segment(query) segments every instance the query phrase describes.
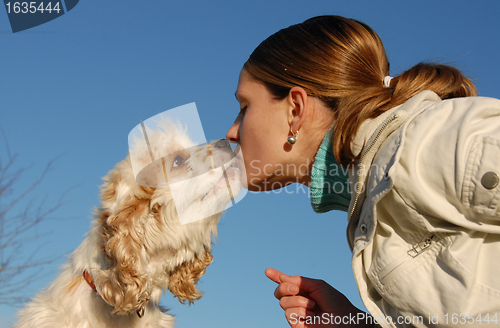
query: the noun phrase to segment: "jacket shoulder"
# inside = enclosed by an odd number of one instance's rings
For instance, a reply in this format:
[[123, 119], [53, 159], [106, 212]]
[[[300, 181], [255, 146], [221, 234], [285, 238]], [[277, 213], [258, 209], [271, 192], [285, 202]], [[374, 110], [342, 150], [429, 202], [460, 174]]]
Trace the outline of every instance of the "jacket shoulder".
[[465, 97], [433, 102], [422, 102], [422, 110], [403, 127], [399, 134], [397, 157], [397, 164], [393, 172], [394, 187], [411, 207], [429, 214], [440, 222], [445, 222], [473, 229], [485, 230], [491, 232], [491, 228], [500, 233], [498, 222], [500, 218], [500, 183], [495, 182], [500, 179], [500, 104], [500, 100], [486, 97]]

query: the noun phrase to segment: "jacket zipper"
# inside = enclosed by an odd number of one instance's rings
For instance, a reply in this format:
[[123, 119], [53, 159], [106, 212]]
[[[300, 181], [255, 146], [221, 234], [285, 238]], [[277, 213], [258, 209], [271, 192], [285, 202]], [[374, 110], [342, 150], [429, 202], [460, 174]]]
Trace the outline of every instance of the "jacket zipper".
[[[359, 162], [359, 166], [360, 166], [359, 170], [361, 170], [362, 166], [361, 167], [364, 158], [365, 156], [374, 145], [377, 141], [380, 136], [389, 123], [396, 119], [399, 115], [395, 114], [387, 120], [383, 125], [377, 134], [372, 142], [361, 157]], [[361, 190], [361, 185], [359, 181], [361, 174], [358, 173], [358, 183], [356, 191], [356, 196], [350, 214], [351, 219], [352, 217], [359, 199], [359, 197]]]

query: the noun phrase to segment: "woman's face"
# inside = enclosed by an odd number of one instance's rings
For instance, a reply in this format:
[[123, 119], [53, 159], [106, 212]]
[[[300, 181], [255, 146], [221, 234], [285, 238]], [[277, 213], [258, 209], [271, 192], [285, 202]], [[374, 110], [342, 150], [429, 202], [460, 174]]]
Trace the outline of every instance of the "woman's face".
[[291, 148], [286, 139], [289, 135], [290, 126], [288, 120], [288, 107], [286, 98], [282, 100], [275, 99], [263, 84], [253, 79], [244, 68], [240, 74], [237, 89], [235, 94], [240, 106], [240, 111], [235, 121], [227, 133], [227, 139], [238, 142], [241, 147], [245, 164], [248, 189], [252, 191], [260, 191], [278, 189], [285, 186], [285, 184], [292, 182], [286, 168], [288, 154]]

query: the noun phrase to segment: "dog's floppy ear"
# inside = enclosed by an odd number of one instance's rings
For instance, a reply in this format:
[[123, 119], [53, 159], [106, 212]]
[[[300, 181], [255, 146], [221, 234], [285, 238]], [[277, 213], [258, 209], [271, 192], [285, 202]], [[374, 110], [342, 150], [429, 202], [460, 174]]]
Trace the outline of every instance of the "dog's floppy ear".
[[191, 304], [200, 299], [203, 293], [196, 289], [196, 285], [201, 276], [205, 273], [207, 267], [211, 264], [213, 257], [209, 252], [205, 252], [200, 258], [196, 257], [192, 262], [185, 263], [180, 266], [171, 274], [168, 287], [172, 294], [177, 297], [183, 305], [187, 300]]
[[99, 214], [101, 227], [102, 249], [108, 258], [109, 268], [99, 271], [95, 277], [95, 285], [100, 296], [110, 305], [114, 307], [113, 313], [126, 314], [134, 310], [139, 309], [148, 302], [150, 288], [145, 269], [145, 251], [143, 245], [144, 232], [142, 218], [148, 213], [150, 198], [154, 190], [153, 188], [144, 188], [136, 184], [131, 175], [131, 167], [125, 161], [117, 165], [106, 178], [101, 193], [102, 202]]

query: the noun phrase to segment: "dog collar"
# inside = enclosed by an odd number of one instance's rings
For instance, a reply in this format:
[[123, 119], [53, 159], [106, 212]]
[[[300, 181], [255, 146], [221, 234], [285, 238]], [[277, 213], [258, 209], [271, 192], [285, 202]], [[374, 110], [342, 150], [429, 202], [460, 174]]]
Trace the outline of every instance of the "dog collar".
[[[98, 293], [92, 277], [90, 273], [86, 270], [84, 270], [83, 273], [83, 278], [94, 291], [98, 295], [100, 294]], [[145, 311], [145, 307], [144, 306], [142, 307], [136, 311], [138, 317], [141, 318], [144, 316]]]
[[98, 294], [97, 291], [95, 284], [93, 283], [93, 279], [89, 272], [86, 270], [84, 270], [83, 275], [83, 276], [85, 280], [92, 289]]

